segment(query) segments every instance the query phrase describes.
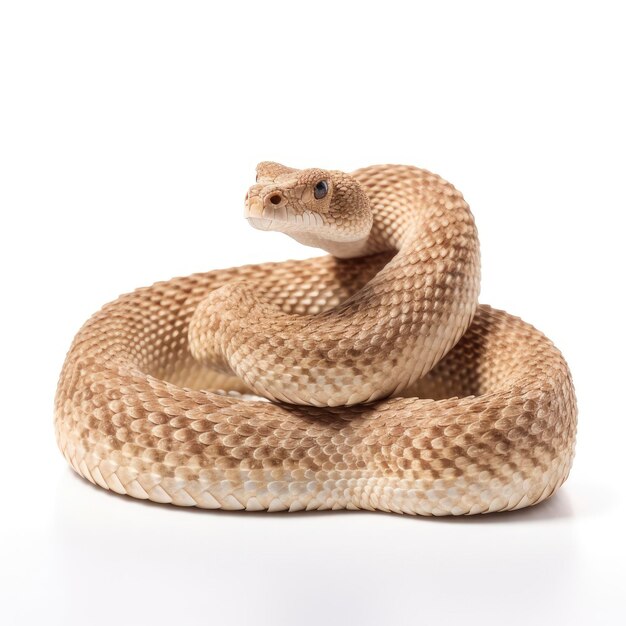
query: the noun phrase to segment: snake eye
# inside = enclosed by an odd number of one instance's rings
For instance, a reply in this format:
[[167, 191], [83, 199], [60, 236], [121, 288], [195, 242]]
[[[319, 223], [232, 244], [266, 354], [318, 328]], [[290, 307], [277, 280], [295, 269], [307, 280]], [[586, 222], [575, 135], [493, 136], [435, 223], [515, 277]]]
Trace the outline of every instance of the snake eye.
[[314, 190], [314, 197], [319, 200], [324, 198], [328, 192], [328, 184], [326, 180], [321, 180], [315, 185]]

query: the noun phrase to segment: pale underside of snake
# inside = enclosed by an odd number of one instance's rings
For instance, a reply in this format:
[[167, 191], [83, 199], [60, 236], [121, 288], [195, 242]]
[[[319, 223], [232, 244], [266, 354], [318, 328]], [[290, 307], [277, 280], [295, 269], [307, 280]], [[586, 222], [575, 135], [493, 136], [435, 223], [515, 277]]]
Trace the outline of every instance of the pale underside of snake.
[[317, 169], [296, 170], [266, 161], [257, 167], [257, 182], [246, 196], [246, 217], [257, 229], [282, 231], [305, 244], [324, 248], [332, 256], [219, 270], [155, 284], [123, 296], [104, 307], [82, 327], [71, 346], [60, 377], [55, 404], [55, 426], [59, 446], [74, 470], [101, 487], [142, 499], [211, 509], [289, 511], [327, 509], [366, 509], [425, 515], [470, 514], [523, 508], [548, 498], [566, 479], [573, 460], [577, 410], [571, 376], [562, 355], [544, 335], [520, 319], [478, 303], [480, 250], [473, 218], [461, 194], [439, 176], [410, 166], [372, 166], [350, 174]]

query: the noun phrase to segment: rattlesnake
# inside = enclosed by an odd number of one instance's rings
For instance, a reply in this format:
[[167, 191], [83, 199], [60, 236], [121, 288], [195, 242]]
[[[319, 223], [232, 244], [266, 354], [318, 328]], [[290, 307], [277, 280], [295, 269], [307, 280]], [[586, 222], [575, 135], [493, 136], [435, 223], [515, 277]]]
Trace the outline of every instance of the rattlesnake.
[[427, 515], [468, 514], [515, 509], [537, 503], [551, 495], [566, 479], [573, 460], [577, 407], [569, 369], [560, 353], [546, 337], [520, 319], [478, 303], [480, 251], [473, 218], [460, 192], [433, 173], [407, 166], [373, 166], [348, 174], [317, 169], [296, 170], [268, 162], [258, 165], [256, 182], [246, 197], [246, 217], [257, 228], [283, 231], [303, 243], [326, 249], [332, 256], [219, 270], [163, 282], [120, 297], [90, 318], [73, 341], [61, 374], [55, 402], [55, 426], [59, 446], [74, 470], [97, 485], [138, 498], [208, 508], [259, 510], [365, 509]]

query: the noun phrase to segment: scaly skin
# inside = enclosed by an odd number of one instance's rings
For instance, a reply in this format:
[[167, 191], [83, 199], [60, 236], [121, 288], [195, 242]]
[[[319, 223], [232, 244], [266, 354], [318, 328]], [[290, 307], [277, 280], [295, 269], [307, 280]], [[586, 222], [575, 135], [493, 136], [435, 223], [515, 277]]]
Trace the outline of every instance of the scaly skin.
[[[55, 427], [60, 448], [76, 472], [107, 489], [154, 501], [211, 508], [259, 510], [370, 509], [428, 515], [469, 514], [518, 508], [537, 503], [552, 494], [567, 477], [573, 458], [577, 408], [569, 370], [559, 351], [537, 330], [504, 312], [470, 302], [477, 291], [478, 267], [473, 221], [459, 193], [436, 176], [410, 167], [382, 166], [361, 170], [345, 181], [357, 180], [368, 198], [371, 215], [355, 216], [350, 253], [380, 252], [346, 260], [329, 257], [220, 270], [161, 283], [123, 296], [94, 315], [77, 334], [63, 367], [55, 403]], [[281, 379], [262, 378], [265, 365], [283, 373], [291, 390], [304, 383], [309, 404], [352, 399], [359, 382], [345, 395], [336, 389], [352, 385], [349, 368], [358, 367], [368, 393], [375, 397], [378, 383], [402, 390], [396, 396], [353, 406], [301, 406], [250, 399], [238, 394], [278, 387]], [[275, 184], [287, 195], [297, 172], [264, 163], [256, 192]], [[207, 310], [222, 298], [230, 305], [250, 298], [255, 331], [247, 333], [243, 314]], [[302, 374], [303, 364], [313, 351], [315, 368], [337, 363], [346, 368], [319, 382], [316, 375]], [[191, 356], [188, 335], [220, 369], [237, 371], [241, 379], [206, 367]], [[236, 331], [230, 340], [213, 341], [207, 332], [197, 332], [210, 316], [224, 337], [231, 322]], [[387, 381], [403, 364], [424, 371], [439, 361], [419, 380]], [[264, 364], [251, 375], [238, 371], [244, 361], [252, 368]], [[389, 330], [405, 351], [395, 352]], [[386, 371], [381, 349], [391, 355]], [[336, 311], [340, 325], [331, 326]]]
[[[398, 253], [363, 289], [332, 309], [316, 314], [292, 315], [283, 312], [260, 293], [256, 284], [232, 283], [212, 293], [199, 307], [190, 324], [190, 345], [193, 356], [207, 365], [238, 376], [255, 392], [270, 399], [302, 405], [337, 406], [368, 402], [402, 391], [432, 368], [456, 343], [467, 328], [476, 309], [479, 289], [479, 249], [477, 232], [469, 208], [459, 192], [436, 175], [411, 167], [370, 167], [350, 175], [320, 170], [294, 170], [274, 164], [261, 164], [260, 181], [248, 194], [248, 204], [261, 196], [265, 214], [273, 228], [337, 251], [347, 248], [352, 255], [358, 247], [359, 257], [384, 250]], [[329, 182], [329, 193], [319, 201], [313, 197], [313, 186], [319, 179]], [[287, 214], [299, 218], [303, 213], [320, 219], [284, 224]]]

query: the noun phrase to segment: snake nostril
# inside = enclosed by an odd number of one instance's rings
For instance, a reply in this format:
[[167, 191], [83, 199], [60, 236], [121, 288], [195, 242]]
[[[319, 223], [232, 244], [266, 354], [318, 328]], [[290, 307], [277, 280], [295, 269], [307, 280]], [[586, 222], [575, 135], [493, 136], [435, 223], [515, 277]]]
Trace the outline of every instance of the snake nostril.
[[272, 204], [277, 205], [281, 203], [282, 199], [281, 195], [277, 193], [275, 193], [270, 196], [269, 200]]

